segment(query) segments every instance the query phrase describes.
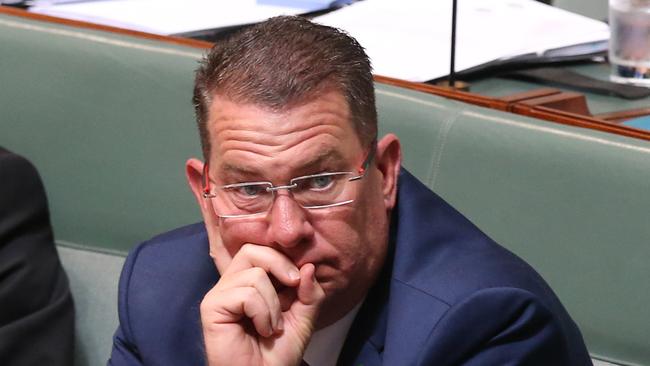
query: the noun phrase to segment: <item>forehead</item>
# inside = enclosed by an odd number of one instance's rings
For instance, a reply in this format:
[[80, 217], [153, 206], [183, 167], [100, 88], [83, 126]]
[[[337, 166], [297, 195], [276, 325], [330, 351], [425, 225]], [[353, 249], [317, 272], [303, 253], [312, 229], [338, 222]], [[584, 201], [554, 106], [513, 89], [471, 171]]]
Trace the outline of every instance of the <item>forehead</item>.
[[302, 162], [330, 152], [344, 159], [354, 156], [362, 148], [352, 123], [349, 107], [343, 95], [336, 91], [326, 91], [305, 102], [282, 111], [274, 111], [254, 104], [234, 102], [217, 94], [210, 107], [208, 128], [212, 147], [210, 159], [212, 165], [238, 165], [251, 169], [273, 169], [285, 166], [298, 166]]

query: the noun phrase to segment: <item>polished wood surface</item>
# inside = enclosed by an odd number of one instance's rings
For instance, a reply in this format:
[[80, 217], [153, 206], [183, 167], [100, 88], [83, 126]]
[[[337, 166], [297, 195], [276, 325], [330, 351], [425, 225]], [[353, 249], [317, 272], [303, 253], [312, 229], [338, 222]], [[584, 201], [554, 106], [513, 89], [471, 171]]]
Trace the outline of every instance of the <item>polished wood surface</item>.
[[[559, 92], [552, 89], [546, 88], [501, 98], [494, 98], [421, 83], [417, 83], [381, 76], [375, 76], [375, 81], [437, 95], [447, 98], [485, 107], [509, 112], [552, 122], [597, 130], [650, 141], [650, 131], [625, 126], [589, 115], [585, 105], [579, 109], [584, 114], [548, 107], [547, 103], [554, 107], [561, 103], [551, 97]], [[572, 102], [567, 104], [583, 103], [579, 99], [585, 99], [575, 96], [579, 93], [569, 93], [563, 92], [563, 97], [569, 96]], [[530, 99], [538, 99], [537, 96], [542, 100], [538, 103], [525, 103]]]
[[509, 103], [500, 99], [484, 96], [468, 92], [460, 91], [445, 87], [407, 81], [390, 77], [375, 75], [375, 81], [386, 84], [405, 88], [419, 91], [440, 96], [451, 99], [489, 108], [507, 111]]
[[623, 122], [627, 120], [644, 116], [650, 115], [650, 108], [640, 108], [638, 109], [634, 109], [614, 112], [606, 113], [595, 115], [596, 118], [612, 122], [619, 123]]
[[[603, 131], [650, 141], [650, 131], [624, 126], [617, 123], [626, 119], [650, 114], [650, 108], [643, 108], [638, 110], [617, 112], [595, 116], [591, 116], [585, 104], [581, 106], [580, 96], [575, 93], [564, 93], [560, 95], [548, 87], [516, 95], [499, 98], [490, 97], [444, 87], [408, 81], [379, 75], [375, 75], [376, 82], [392, 85], [435, 95], [450, 99], [483, 107], [509, 112], [558, 123]], [[74, 27], [103, 31], [201, 49], [211, 48], [213, 44], [209, 42], [201, 41], [178, 37], [159, 35], [85, 22], [37, 14], [14, 8], [4, 6], [0, 6], [0, 14], [5, 14], [33, 20], [61, 24]]]

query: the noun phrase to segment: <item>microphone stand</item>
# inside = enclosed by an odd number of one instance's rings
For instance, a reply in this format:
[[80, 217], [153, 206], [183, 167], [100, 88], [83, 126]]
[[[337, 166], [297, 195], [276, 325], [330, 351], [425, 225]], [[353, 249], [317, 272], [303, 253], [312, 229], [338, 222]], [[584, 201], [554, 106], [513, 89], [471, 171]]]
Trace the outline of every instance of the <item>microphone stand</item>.
[[456, 80], [455, 64], [456, 52], [456, 39], [457, 17], [457, 0], [452, 0], [452, 17], [451, 40], [451, 44], [450, 71], [447, 80], [443, 81], [437, 85], [457, 90], [465, 91], [469, 91], [469, 84]]
[[456, 42], [456, 31], [457, 9], [457, 0], [452, 0], [452, 17], [451, 40], [451, 48], [450, 71], [448, 81], [449, 87], [455, 88], [455, 64]]

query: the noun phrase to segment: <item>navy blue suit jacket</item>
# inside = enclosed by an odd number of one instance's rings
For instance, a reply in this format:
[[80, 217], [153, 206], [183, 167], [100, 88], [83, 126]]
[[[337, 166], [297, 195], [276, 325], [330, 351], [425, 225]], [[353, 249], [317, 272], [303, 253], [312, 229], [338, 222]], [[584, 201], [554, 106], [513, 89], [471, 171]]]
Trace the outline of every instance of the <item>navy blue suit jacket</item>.
[[[496, 244], [460, 214], [404, 170], [399, 179], [398, 205], [392, 216], [389, 257], [377, 282], [368, 295], [351, 328], [339, 359], [339, 365], [591, 365], [590, 360], [580, 332], [552, 291], [538, 274], [518, 257]], [[199, 306], [204, 295], [218, 281], [218, 274], [208, 254], [208, 240], [203, 224], [196, 224], [161, 235], [135, 248], [126, 261], [119, 285], [119, 326], [115, 338], [110, 365], [198, 365], [204, 363]]]

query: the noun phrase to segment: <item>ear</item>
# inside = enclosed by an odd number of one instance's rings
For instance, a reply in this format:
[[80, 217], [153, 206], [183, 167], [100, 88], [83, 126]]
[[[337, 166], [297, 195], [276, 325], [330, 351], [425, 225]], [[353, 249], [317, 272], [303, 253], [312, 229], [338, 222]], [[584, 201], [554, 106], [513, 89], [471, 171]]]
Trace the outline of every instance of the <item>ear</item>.
[[195, 198], [201, 209], [202, 215], [207, 208], [209, 202], [203, 197], [204, 181], [203, 173], [204, 163], [194, 157], [186, 161], [185, 168], [186, 178], [189, 186]]
[[401, 166], [401, 146], [398, 138], [393, 134], [388, 134], [378, 141], [377, 146], [376, 157], [375, 157], [378, 170], [382, 173], [383, 182], [382, 183], [382, 192], [385, 206], [388, 210], [392, 209], [395, 205], [397, 193], [397, 182]]
[[200, 208], [210, 243], [210, 255], [217, 265], [218, 257], [221, 257], [220, 253], [224, 252], [221, 236], [219, 230], [219, 220], [215, 213], [210, 200], [203, 197], [204, 183], [203, 171], [204, 167], [204, 163], [196, 158], [190, 158], [185, 165], [185, 171], [188, 184]]

